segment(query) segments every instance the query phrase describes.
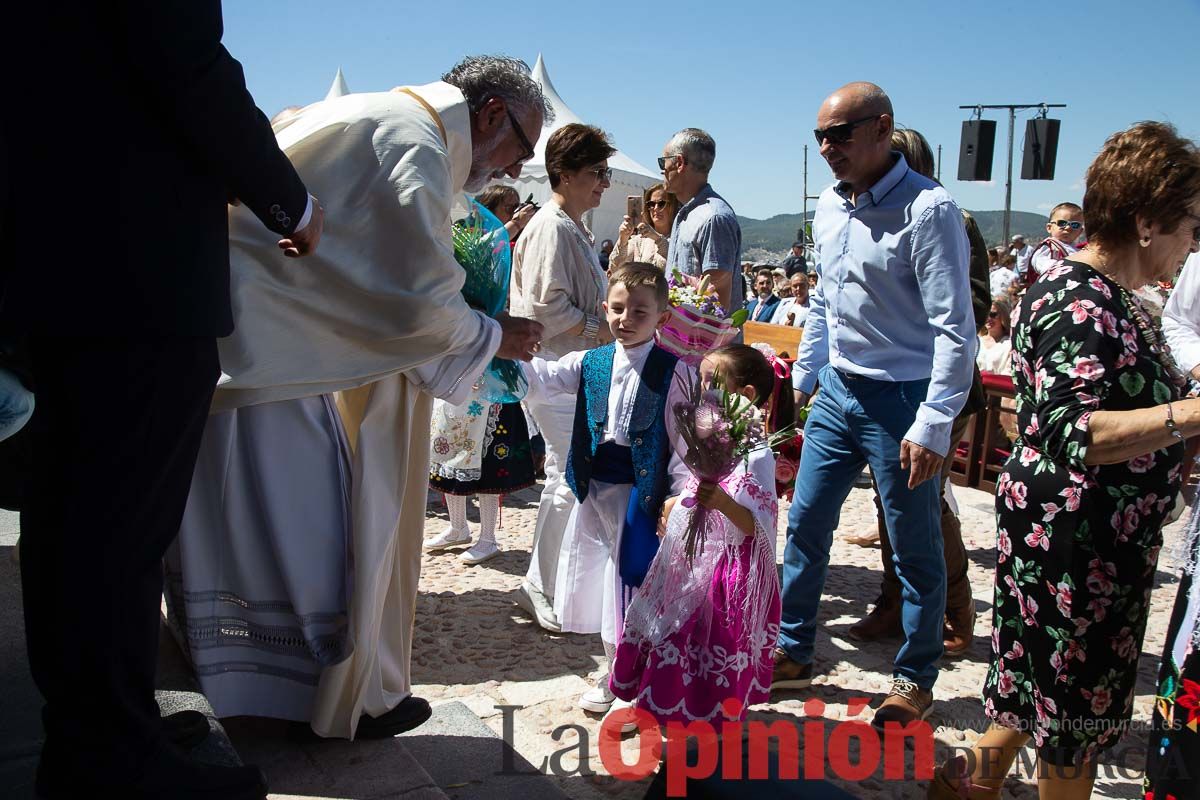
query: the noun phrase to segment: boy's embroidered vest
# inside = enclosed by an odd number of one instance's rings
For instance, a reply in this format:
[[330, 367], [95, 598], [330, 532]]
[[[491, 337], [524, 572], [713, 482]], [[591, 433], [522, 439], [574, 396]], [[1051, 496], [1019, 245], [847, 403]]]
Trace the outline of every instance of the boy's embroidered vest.
[[[677, 362], [676, 357], [655, 344], [648, 355], [640, 375], [640, 383], [634, 402], [629, 428], [633, 467], [632, 482], [638, 490], [640, 510], [657, 520], [667, 490], [670, 450], [665, 423], [667, 397]], [[611, 343], [588, 352], [583, 358], [580, 391], [577, 398], [572, 440], [566, 473], [566, 481], [580, 502], [586, 499], [592, 474], [592, 464], [606, 425], [616, 344]]]

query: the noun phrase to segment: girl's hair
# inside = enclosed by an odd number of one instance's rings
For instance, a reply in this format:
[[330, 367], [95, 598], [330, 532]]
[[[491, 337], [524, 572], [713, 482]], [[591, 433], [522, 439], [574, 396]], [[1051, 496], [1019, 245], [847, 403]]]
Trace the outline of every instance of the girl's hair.
[[996, 295], [992, 300], [992, 305], [998, 309], [999, 314], [999, 318], [1006, 334], [1010, 334], [1011, 321], [1012, 303], [1008, 296], [1004, 295]]
[[502, 202], [507, 199], [514, 198], [519, 202], [519, 194], [516, 189], [511, 186], [500, 184], [493, 184], [484, 189], [475, 199], [478, 202], [491, 212], [495, 213]]
[[795, 410], [793, 394], [790, 385], [777, 386], [777, 376], [772, 365], [759, 350], [744, 344], [730, 344], [713, 351], [707, 356], [717, 360], [722, 376], [737, 386], [753, 386], [756, 391], [755, 406], [764, 407], [771, 401], [768, 411], [768, 431], [776, 431], [794, 422]]

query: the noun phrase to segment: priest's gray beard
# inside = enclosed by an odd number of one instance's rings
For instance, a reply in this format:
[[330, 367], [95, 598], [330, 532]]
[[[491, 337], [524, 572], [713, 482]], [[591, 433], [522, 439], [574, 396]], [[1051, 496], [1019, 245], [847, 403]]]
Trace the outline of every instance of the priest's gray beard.
[[504, 170], [496, 168], [489, 163], [500, 142], [500, 136], [496, 135], [473, 150], [471, 168], [463, 190], [472, 194], [481, 191], [491, 180], [505, 177]]

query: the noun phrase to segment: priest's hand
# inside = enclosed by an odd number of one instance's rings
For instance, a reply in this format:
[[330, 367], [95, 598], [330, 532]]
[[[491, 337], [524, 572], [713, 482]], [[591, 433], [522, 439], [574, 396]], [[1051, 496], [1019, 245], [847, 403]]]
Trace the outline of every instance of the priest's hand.
[[543, 325], [533, 320], [509, 316], [506, 312], [495, 318], [501, 327], [501, 343], [495, 355], [499, 358], [528, 361], [541, 349], [540, 341], [543, 334]]
[[312, 197], [312, 213], [310, 219], [303, 229], [294, 231], [290, 237], [279, 240], [278, 245], [286, 256], [295, 258], [305, 256], [315, 252], [323, 229], [324, 211], [316, 197]]

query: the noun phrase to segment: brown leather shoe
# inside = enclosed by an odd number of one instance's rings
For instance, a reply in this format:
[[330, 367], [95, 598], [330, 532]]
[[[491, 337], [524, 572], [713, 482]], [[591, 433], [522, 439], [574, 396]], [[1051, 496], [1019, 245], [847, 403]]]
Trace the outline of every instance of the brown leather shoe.
[[924, 720], [931, 713], [933, 702], [932, 691], [919, 688], [915, 683], [902, 678], [895, 678], [890, 693], [877, 710], [871, 725], [882, 732], [886, 723], [895, 722], [902, 726], [918, 720]]
[[944, 642], [944, 656], [951, 658], [962, 656], [968, 651], [973, 641], [975, 616], [973, 608], [969, 607], [948, 611], [943, 636]]
[[903, 632], [901, 617], [901, 608], [898, 602], [891, 601], [881, 596], [877, 599], [874, 609], [864, 618], [850, 627], [847, 632], [850, 637], [858, 641], [866, 642], [884, 639], [903, 638]]
[[811, 686], [813, 672], [813, 663], [801, 664], [791, 659], [783, 649], [777, 647], [773, 653], [774, 667], [770, 690], [783, 689], [802, 689]]

